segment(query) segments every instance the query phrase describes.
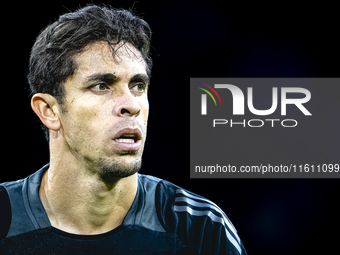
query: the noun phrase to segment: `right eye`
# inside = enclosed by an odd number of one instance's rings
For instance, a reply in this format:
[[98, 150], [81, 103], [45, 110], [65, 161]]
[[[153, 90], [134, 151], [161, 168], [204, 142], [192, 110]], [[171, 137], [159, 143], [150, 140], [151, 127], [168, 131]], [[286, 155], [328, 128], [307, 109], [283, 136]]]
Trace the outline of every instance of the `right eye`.
[[90, 87], [92, 88], [90, 89], [93, 89], [97, 91], [104, 91], [109, 87], [105, 84], [107, 83], [99, 83]]

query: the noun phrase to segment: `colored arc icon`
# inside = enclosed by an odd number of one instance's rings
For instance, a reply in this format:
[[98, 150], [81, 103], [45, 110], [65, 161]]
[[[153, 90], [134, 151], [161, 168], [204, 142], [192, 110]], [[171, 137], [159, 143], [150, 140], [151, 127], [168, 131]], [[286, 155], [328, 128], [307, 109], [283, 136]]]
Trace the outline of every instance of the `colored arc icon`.
[[215, 106], [217, 106], [216, 101], [212, 94], [207, 90], [199, 87], [199, 89], [203, 90], [204, 91], [208, 94], [210, 95], [210, 96], [213, 100], [215, 104]]
[[[219, 95], [214, 88], [213, 89], [210, 85], [198, 82], [196, 82], [204, 85], [213, 91], [214, 93], [218, 98], [221, 105], [222, 107], [222, 103]], [[200, 89], [206, 92], [213, 100], [215, 104], [216, 107], [217, 105], [216, 101], [214, 97], [208, 90], [198, 87]]]

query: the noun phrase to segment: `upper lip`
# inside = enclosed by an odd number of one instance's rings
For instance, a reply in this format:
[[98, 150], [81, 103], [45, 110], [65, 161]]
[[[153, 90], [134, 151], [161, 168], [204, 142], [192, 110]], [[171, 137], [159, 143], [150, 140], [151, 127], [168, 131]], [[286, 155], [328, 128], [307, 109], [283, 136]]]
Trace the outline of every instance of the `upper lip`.
[[118, 138], [123, 135], [127, 134], [128, 135], [135, 135], [137, 139], [137, 140], [141, 140], [142, 138], [142, 133], [140, 129], [138, 128], [125, 128], [119, 131], [114, 135], [113, 140], [117, 139]]

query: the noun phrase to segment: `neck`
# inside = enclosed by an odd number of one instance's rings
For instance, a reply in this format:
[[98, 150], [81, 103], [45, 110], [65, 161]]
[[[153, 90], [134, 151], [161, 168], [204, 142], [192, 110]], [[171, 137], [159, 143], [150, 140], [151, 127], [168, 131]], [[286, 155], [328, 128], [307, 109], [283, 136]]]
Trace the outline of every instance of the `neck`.
[[104, 178], [98, 174], [88, 169], [75, 160], [71, 160], [70, 155], [62, 155], [62, 157], [52, 157], [52, 150], [51, 153], [50, 167], [43, 176], [39, 192], [40, 198], [48, 216], [52, 226], [69, 233], [88, 235], [108, 232], [121, 224], [133, 202], [137, 191], [137, 174], [124, 178]]

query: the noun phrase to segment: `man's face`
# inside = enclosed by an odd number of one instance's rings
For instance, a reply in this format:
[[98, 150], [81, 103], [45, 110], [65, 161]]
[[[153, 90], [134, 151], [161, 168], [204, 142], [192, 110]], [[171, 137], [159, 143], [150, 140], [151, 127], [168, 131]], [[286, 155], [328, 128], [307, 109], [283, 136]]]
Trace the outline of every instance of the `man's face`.
[[61, 133], [67, 148], [77, 160], [93, 171], [113, 177], [124, 177], [134, 174], [139, 170], [146, 137], [146, 131], [149, 107], [147, 95], [147, 88], [149, 80], [146, 70], [146, 65], [139, 51], [130, 44], [125, 44], [116, 51], [115, 59], [112, 55], [112, 50], [107, 42], [97, 42], [87, 46], [83, 52], [76, 56], [77, 70], [65, 83], [66, 98], [60, 118], [61, 122]]

